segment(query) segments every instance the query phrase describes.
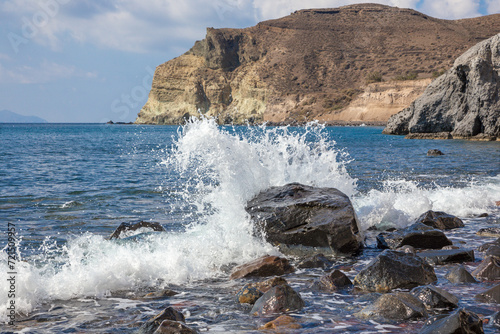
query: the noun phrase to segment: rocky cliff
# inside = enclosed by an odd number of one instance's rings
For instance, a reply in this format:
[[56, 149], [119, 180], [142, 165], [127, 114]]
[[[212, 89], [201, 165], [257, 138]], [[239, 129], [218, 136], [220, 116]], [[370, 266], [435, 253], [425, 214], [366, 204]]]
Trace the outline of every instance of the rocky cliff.
[[[245, 29], [207, 29], [206, 38], [197, 42], [188, 52], [157, 67], [148, 101], [139, 113], [136, 123], [178, 124], [191, 115], [197, 116], [201, 114], [217, 117], [220, 123], [271, 122], [292, 124], [317, 119], [327, 122], [341, 119], [348, 120], [354, 108], [363, 109], [363, 105], [348, 105], [369, 93], [375, 98], [366, 81], [373, 77], [387, 81], [406, 76], [409, 72], [418, 73], [418, 78], [429, 78], [434, 72], [449, 68], [456, 57], [478, 42], [500, 32], [500, 15], [453, 21], [436, 19], [412, 10], [373, 4], [362, 4], [330, 9], [302, 10], [280, 19], [266, 21]], [[422, 91], [421, 83], [408, 81], [400, 94], [396, 84], [380, 85], [377, 111], [385, 110], [384, 101], [394, 101], [389, 95], [406, 95], [418, 96]], [[389, 118], [386, 110], [383, 117], [371, 112], [362, 111], [364, 121]], [[391, 112], [410, 103], [392, 103]], [[384, 87], [390, 91], [384, 93]]]
[[423, 95], [414, 102], [411, 106], [392, 116], [383, 132], [387, 134], [406, 134], [410, 138], [451, 138], [485, 140], [500, 140], [500, 33], [476, 45], [456, 59], [452, 68], [428, 86]]
[[432, 82], [431, 78], [424, 79], [401, 81], [395, 80], [387, 82], [370, 83], [363, 87], [363, 91], [353, 99], [346, 108], [332, 115], [328, 115], [330, 120], [361, 122], [367, 121], [372, 122], [386, 122], [389, 117], [407, 107], [422, 94], [428, 85]]

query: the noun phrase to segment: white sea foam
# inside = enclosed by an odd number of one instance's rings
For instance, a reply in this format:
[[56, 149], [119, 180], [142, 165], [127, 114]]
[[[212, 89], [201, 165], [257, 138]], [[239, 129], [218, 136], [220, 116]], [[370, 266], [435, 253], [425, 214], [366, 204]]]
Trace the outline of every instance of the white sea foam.
[[[177, 171], [177, 182], [183, 182], [184, 189], [179, 197], [188, 204], [198, 208], [195, 221], [188, 226], [185, 232], [151, 234], [137, 240], [108, 241], [102, 236], [87, 233], [70, 239], [64, 246], [57, 246], [47, 239], [37, 255], [16, 264], [16, 310], [22, 313], [30, 312], [40, 302], [55, 299], [64, 299], [92, 296], [103, 297], [114, 291], [149, 286], [164, 286], [172, 283], [179, 284], [221, 275], [224, 265], [248, 261], [264, 254], [278, 254], [274, 248], [252, 234], [252, 226], [244, 208], [247, 201], [266, 188], [291, 182], [299, 182], [310, 185], [335, 187], [352, 196], [355, 192], [355, 181], [347, 174], [342, 158], [334, 147], [334, 143], [321, 134], [323, 128], [315, 126], [308, 128], [300, 134], [293, 134], [285, 128], [266, 129], [256, 128], [244, 137], [235, 132], [221, 130], [213, 120], [192, 120], [183, 128], [171, 154], [164, 159], [165, 168]], [[3, 279], [0, 288], [0, 307], [6, 308], [8, 287]], [[0, 259], [0, 270], [6, 273], [6, 253], [2, 251]]]
[[[88, 233], [70, 238], [64, 246], [58, 246], [50, 240], [45, 241], [38, 254], [16, 264], [16, 310], [22, 313], [30, 312], [42, 301], [108, 295], [112, 291], [151, 286], [160, 287], [220, 276], [226, 264], [244, 262], [267, 253], [278, 254], [275, 249], [252, 234], [252, 227], [245, 209], [246, 202], [261, 191], [271, 186], [283, 185], [290, 182], [299, 182], [307, 185], [337, 188], [351, 197], [364, 228], [381, 223], [405, 226], [428, 209], [441, 210], [460, 216], [482, 213], [492, 207], [500, 192], [500, 177], [492, 178], [461, 188], [434, 187], [430, 189], [419, 188], [415, 183], [404, 180], [385, 181], [383, 189], [360, 194], [356, 190], [356, 180], [347, 174], [345, 166], [349, 159], [348, 155], [337, 149], [334, 142], [325, 135], [321, 126], [312, 126], [295, 133], [286, 128], [258, 128], [242, 131], [219, 128], [213, 120], [192, 120], [181, 130], [173, 148], [162, 163], [175, 180], [169, 180], [166, 184], [176, 183], [181, 190], [174, 197], [196, 212], [185, 220], [190, 223], [184, 232], [155, 233], [135, 240], [107, 240], [102, 236]], [[0, 280], [0, 308], [6, 309], [9, 301], [7, 280]], [[8, 272], [5, 249], [0, 255], [0, 271]]]
[[364, 229], [376, 225], [392, 226], [397, 228], [404, 227], [412, 223], [423, 213], [429, 210], [442, 211], [463, 218], [495, 210], [495, 201], [499, 201], [500, 191], [500, 175], [493, 177], [489, 177], [477, 182], [472, 182], [464, 188], [435, 186], [430, 188], [419, 187], [416, 182], [404, 180], [394, 180], [384, 181], [384, 186], [382, 190], [371, 189], [367, 194], [359, 194], [352, 200]]

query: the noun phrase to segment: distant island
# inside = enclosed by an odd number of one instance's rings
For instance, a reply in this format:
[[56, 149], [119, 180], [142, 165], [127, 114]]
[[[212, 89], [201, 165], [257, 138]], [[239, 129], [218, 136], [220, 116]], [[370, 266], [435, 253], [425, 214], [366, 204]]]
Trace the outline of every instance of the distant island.
[[431, 17], [413, 10], [374, 4], [359, 4], [330, 9], [313, 9], [301, 10], [283, 18], [261, 22], [253, 27], [242, 29], [220, 29], [208, 28], [205, 39], [196, 42], [189, 51], [157, 67], [148, 100], [139, 113], [135, 124], [181, 124], [189, 117], [203, 115], [216, 118], [220, 124], [300, 124], [314, 120], [329, 124], [340, 122], [362, 123], [373, 122], [387, 122], [390, 116], [406, 108], [421, 95], [429, 84], [452, 67], [455, 59], [479, 42], [487, 39], [500, 32], [500, 14], [460, 20], [444, 20]]
[[9, 110], [0, 110], [0, 123], [47, 123], [47, 121], [46, 120], [36, 116], [26, 116], [19, 114], [16, 113]]

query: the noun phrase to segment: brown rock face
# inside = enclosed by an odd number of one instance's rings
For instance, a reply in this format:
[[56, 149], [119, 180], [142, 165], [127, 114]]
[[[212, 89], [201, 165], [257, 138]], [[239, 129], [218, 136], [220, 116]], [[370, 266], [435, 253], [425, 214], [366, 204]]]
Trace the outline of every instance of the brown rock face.
[[282, 315], [280, 316], [274, 320], [267, 323], [263, 326], [258, 329], [261, 330], [268, 330], [283, 331], [297, 329], [301, 329], [302, 327], [295, 319], [290, 316], [286, 315]]
[[[220, 123], [260, 122], [264, 121], [294, 123], [317, 119], [325, 122], [337, 120], [387, 121], [387, 107], [395, 112], [406, 106], [423, 91], [423, 82], [410, 81], [365, 86], [368, 81], [391, 80], [413, 72], [418, 73], [418, 78], [430, 78], [434, 72], [450, 68], [453, 60], [470, 47], [500, 31], [500, 15], [453, 21], [436, 19], [412, 10], [373, 4], [360, 4], [331, 9], [302, 10], [280, 19], [266, 21], [246, 29], [207, 29], [206, 39], [197, 42], [188, 52], [157, 67], [148, 101], [139, 114], [135, 123], [177, 124], [190, 115], [197, 116], [201, 114], [218, 117]], [[373, 107], [373, 114], [362, 107], [366, 104]], [[355, 100], [351, 108], [346, 108]]]
[[235, 279], [249, 277], [264, 277], [277, 275], [281, 275], [293, 272], [295, 270], [289, 263], [288, 259], [275, 256], [265, 256], [245, 264], [235, 267], [229, 279]]

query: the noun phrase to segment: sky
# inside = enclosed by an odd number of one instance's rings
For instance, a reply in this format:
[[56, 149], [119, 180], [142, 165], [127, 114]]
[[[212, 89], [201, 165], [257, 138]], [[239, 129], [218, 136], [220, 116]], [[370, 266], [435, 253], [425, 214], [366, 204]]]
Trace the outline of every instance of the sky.
[[[242, 28], [252, 26], [261, 21], [285, 16], [296, 10], [307, 8], [330, 8], [368, 1], [344, 0], [312, 0], [308, 1], [290, 0], [116, 0], [0, 0], [0, 110], [6, 109], [27, 116], [38, 116], [50, 122], [77, 123], [97, 123], [112, 120], [116, 122], [133, 122], [147, 99], [155, 67], [186, 52], [196, 40], [204, 39], [207, 27], [222, 28]], [[490, 14], [500, 13], [500, 0], [369, 0], [368, 2], [415, 9], [433, 17], [448, 19], [467, 18]]]

